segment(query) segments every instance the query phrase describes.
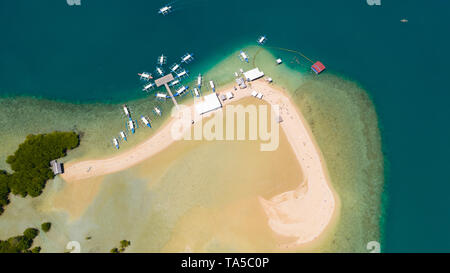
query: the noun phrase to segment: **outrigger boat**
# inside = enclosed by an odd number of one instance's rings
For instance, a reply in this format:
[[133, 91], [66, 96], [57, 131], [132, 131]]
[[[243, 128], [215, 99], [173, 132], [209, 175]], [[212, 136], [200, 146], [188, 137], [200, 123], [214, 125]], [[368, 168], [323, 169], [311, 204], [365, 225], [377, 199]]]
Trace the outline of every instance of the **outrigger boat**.
[[156, 71], [160, 76], [164, 76], [164, 70], [160, 67], [156, 67]]
[[166, 15], [172, 12], [172, 6], [168, 5], [166, 5], [159, 9], [158, 13], [164, 15]]
[[132, 133], [133, 134], [135, 133], [135, 129], [133, 120], [130, 118], [128, 122], [128, 125], [129, 129]]
[[147, 81], [154, 78], [152, 76], [151, 74], [147, 72], [142, 72], [144, 73], [138, 73], [138, 76], [139, 74], [141, 80], [145, 80]]
[[157, 99], [166, 99], [167, 97], [167, 95], [163, 93], [158, 93], [155, 95]]
[[266, 36], [264, 35], [265, 36], [260, 36], [257, 41], [259, 43], [257, 44], [263, 45], [267, 40]]
[[193, 88], [195, 89], [192, 91], [194, 91], [194, 95], [197, 97], [200, 97], [200, 94], [198, 89], [197, 88]]
[[122, 140], [127, 141], [127, 137], [125, 133], [126, 132], [120, 131], [120, 135], [122, 139]]
[[197, 85], [200, 90], [202, 82], [202, 78], [201, 74], [199, 74], [197, 80]]
[[215, 92], [215, 86], [213, 81], [212, 80], [208, 83], [210, 83], [210, 87], [212, 88], [213, 92]]
[[119, 143], [117, 138], [113, 138], [113, 144], [117, 150], [118, 148], [119, 150]]
[[162, 65], [166, 64], [166, 60], [167, 60], [166, 56], [162, 55], [157, 58], [157, 64], [160, 66], [164, 66]]
[[152, 89], [156, 86], [155, 85], [154, 83], [150, 83], [148, 84], [143, 87], [143, 91], [146, 91], [147, 93], [147, 91]]
[[161, 116], [162, 114], [162, 113], [159, 107], [154, 107], [153, 111], [156, 115]]
[[188, 76], [188, 72], [186, 70], [182, 70], [180, 73], [176, 73], [176, 74], [178, 78], [182, 78]]
[[249, 61], [249, 59], [247, 55], [244, 51], [240, 51], [240, 57], [241, 61], [244, 61], [248, 63]]
[[175, 63], [176, 64], [172, 65], [170, 69], [172, 72], [176, 72], [180, 67], [181, 66]]
[[126, 104], [124, 104], [123, 107], [124, 112], [127, 117], [130, 118], [130, 113], [128, 108]]
[[147, 118], [143, 116], [141, 116], [141, 119], [144, 124], [150, 128], [151, 128], [151, 125]]
[[178, 79], [174, 80], [168, 84], [170, 85], [168, 86], [174, 86], [180, 83], [180, 80]]
[[193, 59], [193, 54], [187, 53], [182, 57], [181, 58], [181, 62], [186, 63], [186, 64], [192, 61]]
[[177, 95], [179, 96], [183, 94], [184, 92], [188, 90], [188, 87], [187, 86], [183, 86], [179, 88], [176, 92]]

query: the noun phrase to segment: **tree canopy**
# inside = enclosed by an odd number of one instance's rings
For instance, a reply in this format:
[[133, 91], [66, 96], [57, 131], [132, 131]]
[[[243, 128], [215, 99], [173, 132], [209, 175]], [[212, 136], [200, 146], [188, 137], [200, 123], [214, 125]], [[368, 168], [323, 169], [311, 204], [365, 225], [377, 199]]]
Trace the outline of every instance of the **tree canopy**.
[[41, 225], [41, 229], [45, 232], [48, 232], [51, 228], [51, 224], [50, 222], [46, 222]]
[[17, 236], [12, 237], [4, 241], [0, 240], [0, 253], [39, 253], [41, 249], [40, 247], [36, 247], [30, 250], [33, 244], [34, 240], [39, 233], [38, 229], [33, 228], [29, 228], [24, 231], [23, 235]]
[[19, 147], [13, 155], [8, 156], [6, 161], [14, 172], [10, 175], [5, 171], [0, 171], [0, 214], [3, 212], [4, 208], [9, 202], [8, 196], [10, 192], [16, 195], [37, 197], [41, 194], [48, 180], [54, 178], [54, 174], [50, 168], [50, 161], [66, 156], [67, 150], [76, 148], [79, 144], [79, 136], [74, 132], [58, 132], [56, 131], [48, 134], [32, 135], [28, 135], [25, 140]]

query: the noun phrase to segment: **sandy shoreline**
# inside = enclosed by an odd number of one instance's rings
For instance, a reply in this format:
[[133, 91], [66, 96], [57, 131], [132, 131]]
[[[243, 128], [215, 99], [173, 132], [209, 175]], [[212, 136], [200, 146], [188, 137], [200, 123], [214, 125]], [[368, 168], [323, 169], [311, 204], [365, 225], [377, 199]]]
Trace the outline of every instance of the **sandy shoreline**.
[[[231, 88], [223, 89], [220, 93], [232, 91], [235, 96], [233, 100], [227, 100], [224, 104], [237, 101], [242, 98], [250, 96], [251, 91], [255, 90], [264, 94], [263, 100], [272, 105], [279, 105], [282, 119], [281, 125], [303, 171], [306, 181], [302, 181], [297, 189], [277, 195], [268, 200], [259, 197], [260, 202], [268, 218], [268, 225], [278, 235], [295, 238], [292, 243], [282, 247], [293, 247], [310, 242], [320, 236], [330, 222], [336, 209], [336, 202], [321, 154], [304, 119], [294, 105], [283, 91], [263, 81], [263, 80], [252, 82], [252, 88], [235, 91]], [[65, 172], [62, 178], [67, 181], [71, 182], [121, 171], [131, 167], [157, 154], [175, 142], [171, 134], [171, 129], [177, 120], [172, 118], [146, 141], [129, 150], [107, 159], [91, 160], [74, 163], [68, 163], [65, 167]]]

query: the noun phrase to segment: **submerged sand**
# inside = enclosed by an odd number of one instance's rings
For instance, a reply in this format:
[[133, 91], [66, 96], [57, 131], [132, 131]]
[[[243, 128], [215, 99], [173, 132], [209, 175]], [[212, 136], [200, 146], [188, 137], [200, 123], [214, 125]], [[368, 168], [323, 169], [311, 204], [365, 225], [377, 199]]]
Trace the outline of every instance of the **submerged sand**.
[[[299, 186], [294, 190], [285, 192], [268, 199], [260, 197], [260, 203], [268, 218], [268, 224], [274, 232], [282, 236], [296, 238], [294, 242], [282, 247], [294, 247], [314, 240], [323, 232], [332, 219], [336, 206], [336, 195], [332, 192], [324, 161], [308, 127], [298, 110], [282, 90], [261, 80], [252, 83], [252, 87], [242, 90], [224, 89], [223, 93], [231, 91], [235, 93], [235, 98], [226, 102], [235, 101], [251, 96], [251, 91], [256, 90], [264, 95], [263, 100], [273, 106], [278, 104], [282, 120], [281, 125], [296, 156], [298, 162], [305, 176], [305, 181], [299, 181]], [[132, 149], [109, 158], [105, 159], [84, 161], [67, 165], [63, 179], [69, 182], [105, 175], [127, 169], [159, 153], [175, 142], [171, 134], [171, 130], [178, 118], [173, 118], [153, 136], [146, 141]]]

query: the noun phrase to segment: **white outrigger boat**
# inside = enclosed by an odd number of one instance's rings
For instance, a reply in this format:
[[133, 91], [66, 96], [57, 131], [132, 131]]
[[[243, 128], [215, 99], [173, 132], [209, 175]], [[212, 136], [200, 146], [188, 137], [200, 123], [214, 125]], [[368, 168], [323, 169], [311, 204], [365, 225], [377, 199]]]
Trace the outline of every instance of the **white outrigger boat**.
[[200, 97], [200, 94], [198, 89], [196, 88], [194, 88], [193, 91], [194, 91], [194, 95], [197, 97]]
[[132, 133], [133, 135], [135, 132], [135, 128], [133, 120], [130, 118], [128, 122], [128, 125], [129, 129]]
[[122, 140], [127, 141], [127, 137], [125, 133], [126, 132], [120, 131], [120, 135], [122, 139]]
[[248, 63], [249, 61], [249, 59], [247, 55], [244, 51], [241, 50], [240, 53], [239, 58], [240, 56], [241, 61], [244, 61]]
[[176, 79], [169, 83], [169, 87], [170, 85], [171, 87], [176, 85], [180, 83], [180, 80], [178, 79]]
[[162, 93], [158, 93], [155, 95], [157, 99], [163, 100], [164, 98], [164, 101], [167, 97], [167, 94]]
[[202, 79], [201, 73], [200, 75], [199, 73], [197, 80], [197, 86], [200, 90], [201, 89]]
[[155, 87], [155, 83], [150, 83], [148, 84], [143, 87], [143, 91], [147, 91], [146, 92], [154, 88]]
[[181, 62], [186, 63], [186, 64], [192, 61], [193, 59], [193, 54], [189, 53], [187, 53], [182, 57], [181, 58]]
[[213, 81], [212, 80], [208, 83], [210, 83], [210, 87], [212, 88], [213, 92], [215, 92], [215, 86]]
[[118, 148], [119, 150], [119, 143], [117, 138], [113, 138], [113, 144], [117, 150]]
[[158, 12], [159, 14], [166, 15], [172, 12], [172, 7], [171, 5], [168, 5], [161, 7]]
[[175, 64], [172, 65], [170, 69], [172, 72], [176, 72], [181, 66], [175, 63]]
[[167, 60], [166, 56], [162, 55], [157, 58], [157, 64], [160, 66], [164, 66], [162, 65], [166, 64], [166, 60]]
[[164, 70], [160, 67], [156, 67], [156, 71], [160, 76], [164, 76]]
[[123, 110], [125, 114], [129, 119], [130, 117], [130, 113], [128, 108], [126, 104], [123, 105]]
[[156, 115], [161, 116], [162, 114], [162, 113], [159, 107], [154, 107], [153, 111]]
[[267, 39], [265, 35], [261, 36], [260, 36], [257, 41], [259, 43], [257, 44], [263, 45], [267, 40]]
[[138, 73], [138, 76], [139, 74], [141, 80], [145, 80], [147, 81], [154, 78], [152, 76], [150, 73], [146, 72], [141, 72], [143, 73]]
[[176, 74], [178, 78], [182, 78], [188, 76], [188, 71], [184, 70], [183, 69], [180, 73], [176, 73]]
[[151, 128], [151, 125], [149, 121], [145, 116], [141, 116], [141, 119], [144, 124], [150, 128]]
[[179, 97], [181, 95], [188, 90], [188, 87], [187, 86], [183, 86], [179, 88], [176, 92], [176, 93]]

